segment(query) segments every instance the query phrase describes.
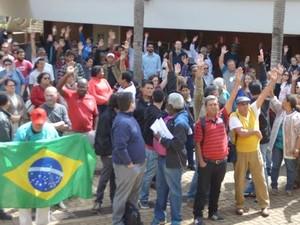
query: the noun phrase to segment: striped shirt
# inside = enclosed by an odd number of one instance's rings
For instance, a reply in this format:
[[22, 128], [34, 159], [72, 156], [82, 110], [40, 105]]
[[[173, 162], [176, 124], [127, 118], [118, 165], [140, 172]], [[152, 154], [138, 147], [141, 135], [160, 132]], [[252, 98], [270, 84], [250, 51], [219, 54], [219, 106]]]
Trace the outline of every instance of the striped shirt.
[[212, 160], [221, 160], [225, 158], [228, 154], [228, 141], [226, 129], [226, 125], [228, 122], [228, 113], [224, 107], [217, 116], [213, 120], [211, 119], [205, 118], [205, 130], [203, 135], [203, 129], [201, 124], [201, 120], [198, 121], [195, 126], [195, 133], [194, 138], [195, 142], [200, 144], [201, 148], [201, 151], [203, 159]]

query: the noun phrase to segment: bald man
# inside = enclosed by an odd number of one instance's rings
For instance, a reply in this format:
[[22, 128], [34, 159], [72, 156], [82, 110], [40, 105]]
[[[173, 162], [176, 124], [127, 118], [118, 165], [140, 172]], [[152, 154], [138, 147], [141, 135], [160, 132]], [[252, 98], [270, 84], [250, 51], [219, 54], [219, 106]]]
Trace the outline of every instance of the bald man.
[[57, 103], [58, 96], [58, 92], [56, 88], [52, 86], [47, 88], [46, 88], [44, 93], [45, 99], [46, 100], [44, 104], [40, 106], [47, 112], [48, 120], [48, 122], [52, 124], [58, 132], [61, 137], [65, 131], [67, 131], [71, 130], [71, 122], [68, 115], [66, 107], [64, 105]]

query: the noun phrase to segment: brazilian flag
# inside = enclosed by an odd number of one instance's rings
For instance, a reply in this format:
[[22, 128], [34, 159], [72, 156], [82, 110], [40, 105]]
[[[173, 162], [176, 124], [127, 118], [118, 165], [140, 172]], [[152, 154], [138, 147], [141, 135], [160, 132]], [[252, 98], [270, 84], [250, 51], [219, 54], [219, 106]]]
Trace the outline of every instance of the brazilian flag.
[[48, 141], [18, 142], [0, 143], [0, 208], [41, 208], [54, 205], [70, 197], [74, 196], [84, 198], [92, 198], [92, 187], [93, 175], [96, 164], [96, 157], [93, 149], [85, 135], [75, 134]]

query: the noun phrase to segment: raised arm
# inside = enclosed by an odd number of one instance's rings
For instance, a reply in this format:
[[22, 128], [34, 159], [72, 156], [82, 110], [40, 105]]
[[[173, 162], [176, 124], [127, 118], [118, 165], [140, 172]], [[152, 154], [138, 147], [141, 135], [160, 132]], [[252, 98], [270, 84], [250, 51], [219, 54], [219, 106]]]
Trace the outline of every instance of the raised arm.
[[195, 79], [194, 99], [194, 109], [195, 121], [197, 121], [199, 117], [202, 105], [203, 105], [203, 99], [204, 95], [203, 84], [204, 66], [203, 58], [202, 61], [200, 56], [200, 60], [199, 58], [197, 63], [198, 67], [197, 72]]
[[65, 93], [63, 89], [63, 87], [67, 81], [67, 80], [70, 76], [74, 75], [74, 72], [75, 70], [73, 66], [69, 66], [68, 65], [67, 70], [65, 74], [59, 81], [57, 85], [57, 89], [59, 93], [63, 96], [65, 95]]
[[264, 54], [263, 49], [260, 49], [260, 54], [258, 56], [259, 72], [259, 79], [261, 83], [263, 88], [267, 85], [267, 74], [266, 67], [264, 61]]
[[149, 33], [146, 32], [144, 35], [144, 42], [143, 51], [145, 55], [147, 52], [147, 47], [148, 43]]
[[264, 101], [268, 96], [274, 87], [275, 83], [276, 83], [279, 71], [277, 69], [273, 68], [271, 71], [270, 76], [270, 81], [268, 85], [266, 86], [258, 97], [256, 101], [256, 104], [257, 108], [260, 108], [262, 105]]
[[234, 86], [230, 95], [230, 97], [228, 101], [226, 103], [224, 107], [227, 113], [230, 114], [232, 111], [233, 104], [236, 98], [241, 82], [241, 81], [243, 74], [243, 69], [240, 67], [236, 70], [235, 75], [236, 77]]
[[224, 62], [224, 57], [225, 55], [228, 51], [226, 46], [223, 46], [221, 49], [221, 53], [219, 57], [219, 66], [221, 71], [222, 71], [225, 65]]
[[196, 36], [194, 36], [190, 45], [190, 48], [189, 49], [191, 53], [191, 55], [195, 62], [196, 62], [198, 54], [195, 48], [195, 45], [198, 39], [198, 35]]
[[31, 51], [31, 59], [35, 59], [36, 57], [36, 47], [35, 38], [36, 36], [34, 32], [32, 32], [31, 34], [30, 32], [30, 37]]

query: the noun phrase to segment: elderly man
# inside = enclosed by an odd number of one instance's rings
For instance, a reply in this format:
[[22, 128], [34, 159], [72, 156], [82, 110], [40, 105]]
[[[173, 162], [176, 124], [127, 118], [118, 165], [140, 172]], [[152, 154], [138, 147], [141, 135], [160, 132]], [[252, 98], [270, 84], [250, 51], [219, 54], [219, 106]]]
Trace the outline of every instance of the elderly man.
[[58, 92], [56, 88], [51, 86], [45, 89], [45, 94], [44, 92], [46, 102], [40, 106], [47, 112], [48, 120], [48, 122], [52, 123], [52, 124], [58, 132], [61, 137], [65, 131], [67, 131], [71, 129], [71, 124], [66, 107], [64, 105], [57, 103], [58, 96]]
[[[20, 126], [17, 131], [15, 136], [14, 141], [26, 142], [27, 141], [48, 140], [58, 138], [59, 136], [55, 128], [51, 124], [47, 123], [47, 114], [45, 110], [41, 108], [35, 108], [31, 113], [31, 121]], [[36, 211], [36, 224], [43, 225], [47, 225], [50, 221], [50, 211], [49, 206], [45, 208], [38, 208]], [[25, 225], [32, 224], [32, 220], [31, 209], [19, 209], [19, 217], [20, 225]]]
[[173, 139], [162, 137], [158, 134], [154, 134], [158, 140], [167, 150], [165, 156], [159, 156], [158, 161], [158, 166], [156, 179], [157, 197], [152, 225], [158, 225], [165, 222], [166, 218], [166, 214], [165, 211], [168, 198], [170, 199], [171, 207], [171, 224], [176, 225], [180, 224], [182, 220], [181, 209], [182, 198], [181, 177], [186, 164], [186, 155], [185, 144], [187, 140], [187, 136], [191, 134], [192, 130], [189, 123], [188, 113], [184, 108], [184, 98], [178, 93], [171, 93], [168, 97], [167, 110], [171, 119], [167, 122], [167, 126], [173, 136]]
[[259, 129], [259, 119], [260, 109], [264, 101], [269, 94], [276, 82], [277, 76], [276, 72], [272, 71], [270, 77], [270, 83], [263, 90], [256, 100], [250, 106], [250, 99], [247, 97], [241, 97], [237, 98], [237, 111], [231, 114], [229, 122], [230, 129], [234, 131], [236, 139], [237, 160], [234, 167], [235, 187], [236, 211], [237, 215], [243, 215], [244, 211], [243, 207], [244, 203], [244, 194], [243, 196], [246, 172], [249, 170], [252, 176], [257, 196], [258, 203], [261, 209], [261, 215], [265, 217], [269, 216], [268, 208], [269, 206], [269, 196], [266, 182], [264, 177], [264, 173], [262, 157], [259, 150], [260, 146], [260, 140], [262, 135]]
[[98, 113], [97, 106], [95, 98], [87, 93], [88, 86], [88, 82], [86, 79], [82, 78], [78, 80], [77, 89], [76, 91], [68, 89], [64, 87], [69, 77], [74, 75], [74, 67], [69, 66], [66, 73], [59, 82], [57, 86], [59, 93], [63, 96], [67, 103], [68, 107], [69, 115], [72, 125], [72, 131], [76, 132], [85, 133], [89, 139], [90, 142], [93, 146], [94, 142], [96, 121]]

